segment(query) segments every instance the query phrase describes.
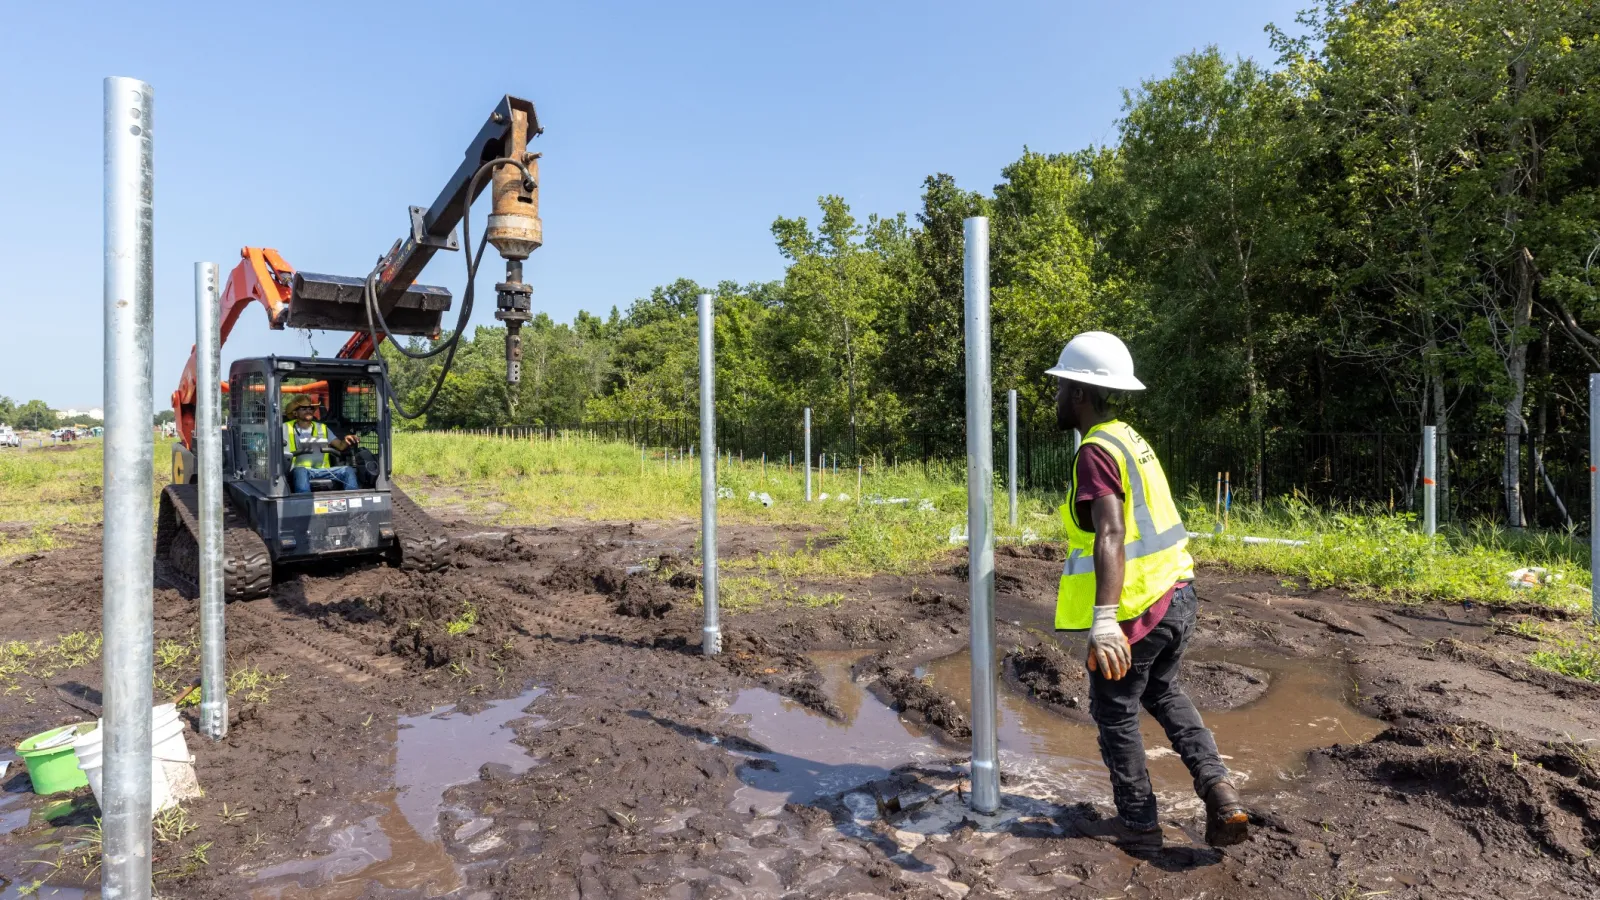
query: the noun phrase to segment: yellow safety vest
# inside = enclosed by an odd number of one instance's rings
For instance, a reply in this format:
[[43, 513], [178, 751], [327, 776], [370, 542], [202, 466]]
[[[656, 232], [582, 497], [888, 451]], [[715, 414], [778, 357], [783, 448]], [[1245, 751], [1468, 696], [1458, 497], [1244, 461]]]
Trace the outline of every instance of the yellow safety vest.
[[[328, 457], [325, 449], [320, 455], [311, 450], [305, 454], [300, 454], [294, 421], [284, 422], [284, 437], [286, 450], [293, 456], [292, 467], [321, 468], [328, 468]], [[325, 447], [328, 442], [327, 426], [320, 422], [312, 421], [312, 442], [319, 442]]]
[[[1148, 443], [1128, 425], [1116, 420], [1092, 427], [1081, 443], [1102, 447], [1117, 461], [1122, 481], [1126, 563], [1124, 584], [1117, 612], [1118, 621], [1133, 620], [1155, 604], [1177, 581], [1193, 579], [1193, 560], [1186, 548], [1187, 534], [1172, 497], [1164, 471]], [[1085, 630], [1092, 626], [1096, 587], [1093, 552], [1095, 534], [1080, 527], [1074, 514], [1077, 480], [1076, 457], [1073, 464], [1072, 489], [1060, 511], [1068, 537], [1069, 552], [1060, 581], [1055, 626], [1059, 630]]]

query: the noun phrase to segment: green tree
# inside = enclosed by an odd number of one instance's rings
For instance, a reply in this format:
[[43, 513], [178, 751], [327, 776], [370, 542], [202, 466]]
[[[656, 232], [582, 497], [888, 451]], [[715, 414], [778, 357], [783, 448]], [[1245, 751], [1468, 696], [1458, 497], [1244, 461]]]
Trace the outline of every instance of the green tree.
[[901, 258], [899, 280], [910, 287], [906, 301], [897, 305], [886, 323], [884, 367], [887, 380], [904, 406], [906, 419], [935, 447], [954, 451], [962, 445], [964, 430], [965, 385], [964, 302], [964, 219], [988, 213], [988, 203], [980, 194], [959, 188], [951, 175], [941, 173], [924, 179], [921, 211], [917, 214], [918, 229], [910, 236], [911, 252]]
[[784, 299], [778, 324], [790, 378], [815, 408], [847, 425], [850, 447], [858, 447], [858, 428], [863, 419], [880, 423], [898, 415], [897, 399], [875, 379], [884, 347], [884, 319], [901, 287], [889, 279], [887, 259], [910, 248], [904, 215], [888, 219], [870, 216], [863, 227], [840, 196], [820, 197], [821, 221], [814, 232], [804, 218], [777, 218], [771, 229], [780, 251], [790, 262], [784, 281]]
[[[1094, 178], [1095, 194], [1085, 205], [1109, 251], [1134, 280], [1127, 288], [1139, 295], [1143, 328], [1134, 337], [1138, 357], [1160, 361], [1161, 371], [1143, 402], [1150, 418], [1258, 442], [1263, 438], [1271, 413], [1287, 405], [1280, 369], [1297, 367], [1312, 334], [1304, 308], [1295, 304], [1294, 276], [1304, 248], [1298, 208], [1302, 202], [1288, 127], [1294, 101], [1285, 79], [1246, 60], [1228, 63], [1215, 48], [1180, 57], [1169, 77], [1148, 81], [1128, 95], [1119, 148], [1114, 157], [1102, 158]], [[1255, 495], [1262, 494], [1261, 457], [1253, 461]]]
[[1054, 383], [1041, 373], [1053, 366], [1064, 343], [1075, 334], [1104, 327], [1120, 318], [1122, 299], [1115, 283], [1096, 284], [1093, 271], [1094, 246], [1076, 214], [1089, 179], [1083, 158], [1067, 154], [1045, 155], [1024, 150], [1023, 157], [1002, 170], [1005, 181], [996, 186], [993, 199], [992, 302], [993, 364], [996, 397], [1012, 387], [1019, 391], [1019, 407], [1034, 411], [1034, 424], [1054, 428]]
[[44, 401], [35, 399], [28, 401], [16, 409], [15, 416], [15, 427], [24, 430], [49, 430], [57, 427], [58, 421], [57, 416]]

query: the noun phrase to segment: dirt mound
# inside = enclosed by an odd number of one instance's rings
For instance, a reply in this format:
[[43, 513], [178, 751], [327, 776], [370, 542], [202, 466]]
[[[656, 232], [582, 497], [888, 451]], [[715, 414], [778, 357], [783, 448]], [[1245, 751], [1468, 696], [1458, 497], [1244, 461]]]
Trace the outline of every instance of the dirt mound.
[[622, 583], [615, 569], [589, 561], [579, 563], [558, 565], [541, 580], [542, 585], [555, 592], [615, 594]]
[[519, 541], [510, 532], [476, 532], [463, 535], [458, 538], [457, 551], [459, 556], [468, 556], [490, 562], [530, 561], [537, 557], [534, 549]]
[[1529, 839], [1562, 860], [1575, 863], [1600, 853], [1600, 768], [1587, 750], [1575, 744], [1540, 743], [1433, 710], [1411, 708], [1400, 713], [1393, 725], [1366, 744], [1336, 746], [1318, 753], [1348, 765], [1367, 778], [1459, 818], [1485, 841], [1514, 848]]
[[799, 653], [790, 652], [759, 635], [745, 632], [725, 633], [723, 648], [716, 660], [732, 673], [753, 679], [765, 687], [835, 719], [843, 719], [843, 713], [823, 689], [822, 677], [809, 657]]
[[1046, 541], [1038, 541], [1025, 544], [1004, 544], [996, 549], [996, 556], [1018, 559], [1028, 559], [1061, 562], [1064, 558], [1060, 546], [1055, 543]]
[[955, 700], [941, 693], [912, 673], [885, 662], [883, 653], [864, 661], [857, 669], [859, 677], [873, 679], [870, 691], [909, 721], [937, 730], [948, 741], [959, 742], [971, 739], [970, 721], [961, 711]]
[[1072, 719], [1087, 721], [1088, 694], [1087, 674], [1082, 664], [1067, 657], [1058, 647], [1047, 643], [1035, 647], [1018, 650], [1004, 656], [1002, 671], [1007, 681], [1031, 698]]
[[1237, 708], [1260, 698], [1269, 688], [1270, 674], [1262, 670], [1234, 663], [1215, 661], [1185, 661], [1180, 682], [1195, 705], [1203, 710], [1225, 710]]
[[622, 583], [620, 591], [616, 591], [617, 597], [615, 612], [620, 615], [644, 619], [663, 619], [674, 607], [679, 593], [650, 573], [638, 573], [627, 577]]
[[352, 623], [370, 621], [374, 613], [391, 628], [387, 650], [417, 662], [429, 669], [469, 660], [499, 659], [513, 653], [510, 642], [519, 629], [516, 615], [487, 597], [467, 591], [458, 583], [434, 573], [413, 575], [404, 586], [385, 589], [373, 596], [326, 607]]
[[947, 594], [936, 591], [925, 591], [919, 588], [915, 588], [903, 598], [903, 602], [912, 605], [920, 615], [927, 616], [949, 613], [967, 614], [970, 608], [968, 597]]

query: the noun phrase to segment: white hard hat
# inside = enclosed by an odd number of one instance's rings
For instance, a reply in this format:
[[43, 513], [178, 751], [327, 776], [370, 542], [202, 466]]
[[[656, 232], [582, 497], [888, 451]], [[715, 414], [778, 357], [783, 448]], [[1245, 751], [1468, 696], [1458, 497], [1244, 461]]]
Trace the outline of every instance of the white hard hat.
[[1055, 367], [1047, 370], [1047, 374], [1080, 383], [1115, 390], [1143, 390], [1146, 386], [1135, 377], [1132, 357], [1124, 343], [1114, 335], [1099, 330], [1077, 334], [1064, 347]]

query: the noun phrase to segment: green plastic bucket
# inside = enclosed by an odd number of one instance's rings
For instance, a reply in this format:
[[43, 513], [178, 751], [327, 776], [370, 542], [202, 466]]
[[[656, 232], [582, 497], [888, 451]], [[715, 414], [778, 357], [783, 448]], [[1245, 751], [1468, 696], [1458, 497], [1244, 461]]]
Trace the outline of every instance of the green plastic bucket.
[[41, 749], [34, 749], [37, 745], [50, 743], [64, 733], [78, 734], [95, 727], [94, 723], [82, 723], [53, 729], [30, 737], [17, 746], [17, 752], [26, 766], [36, 794], [47, 795], [69, 791], [89, 785], [86, 776], [78, 766], [78, 761], [71, 740]]

